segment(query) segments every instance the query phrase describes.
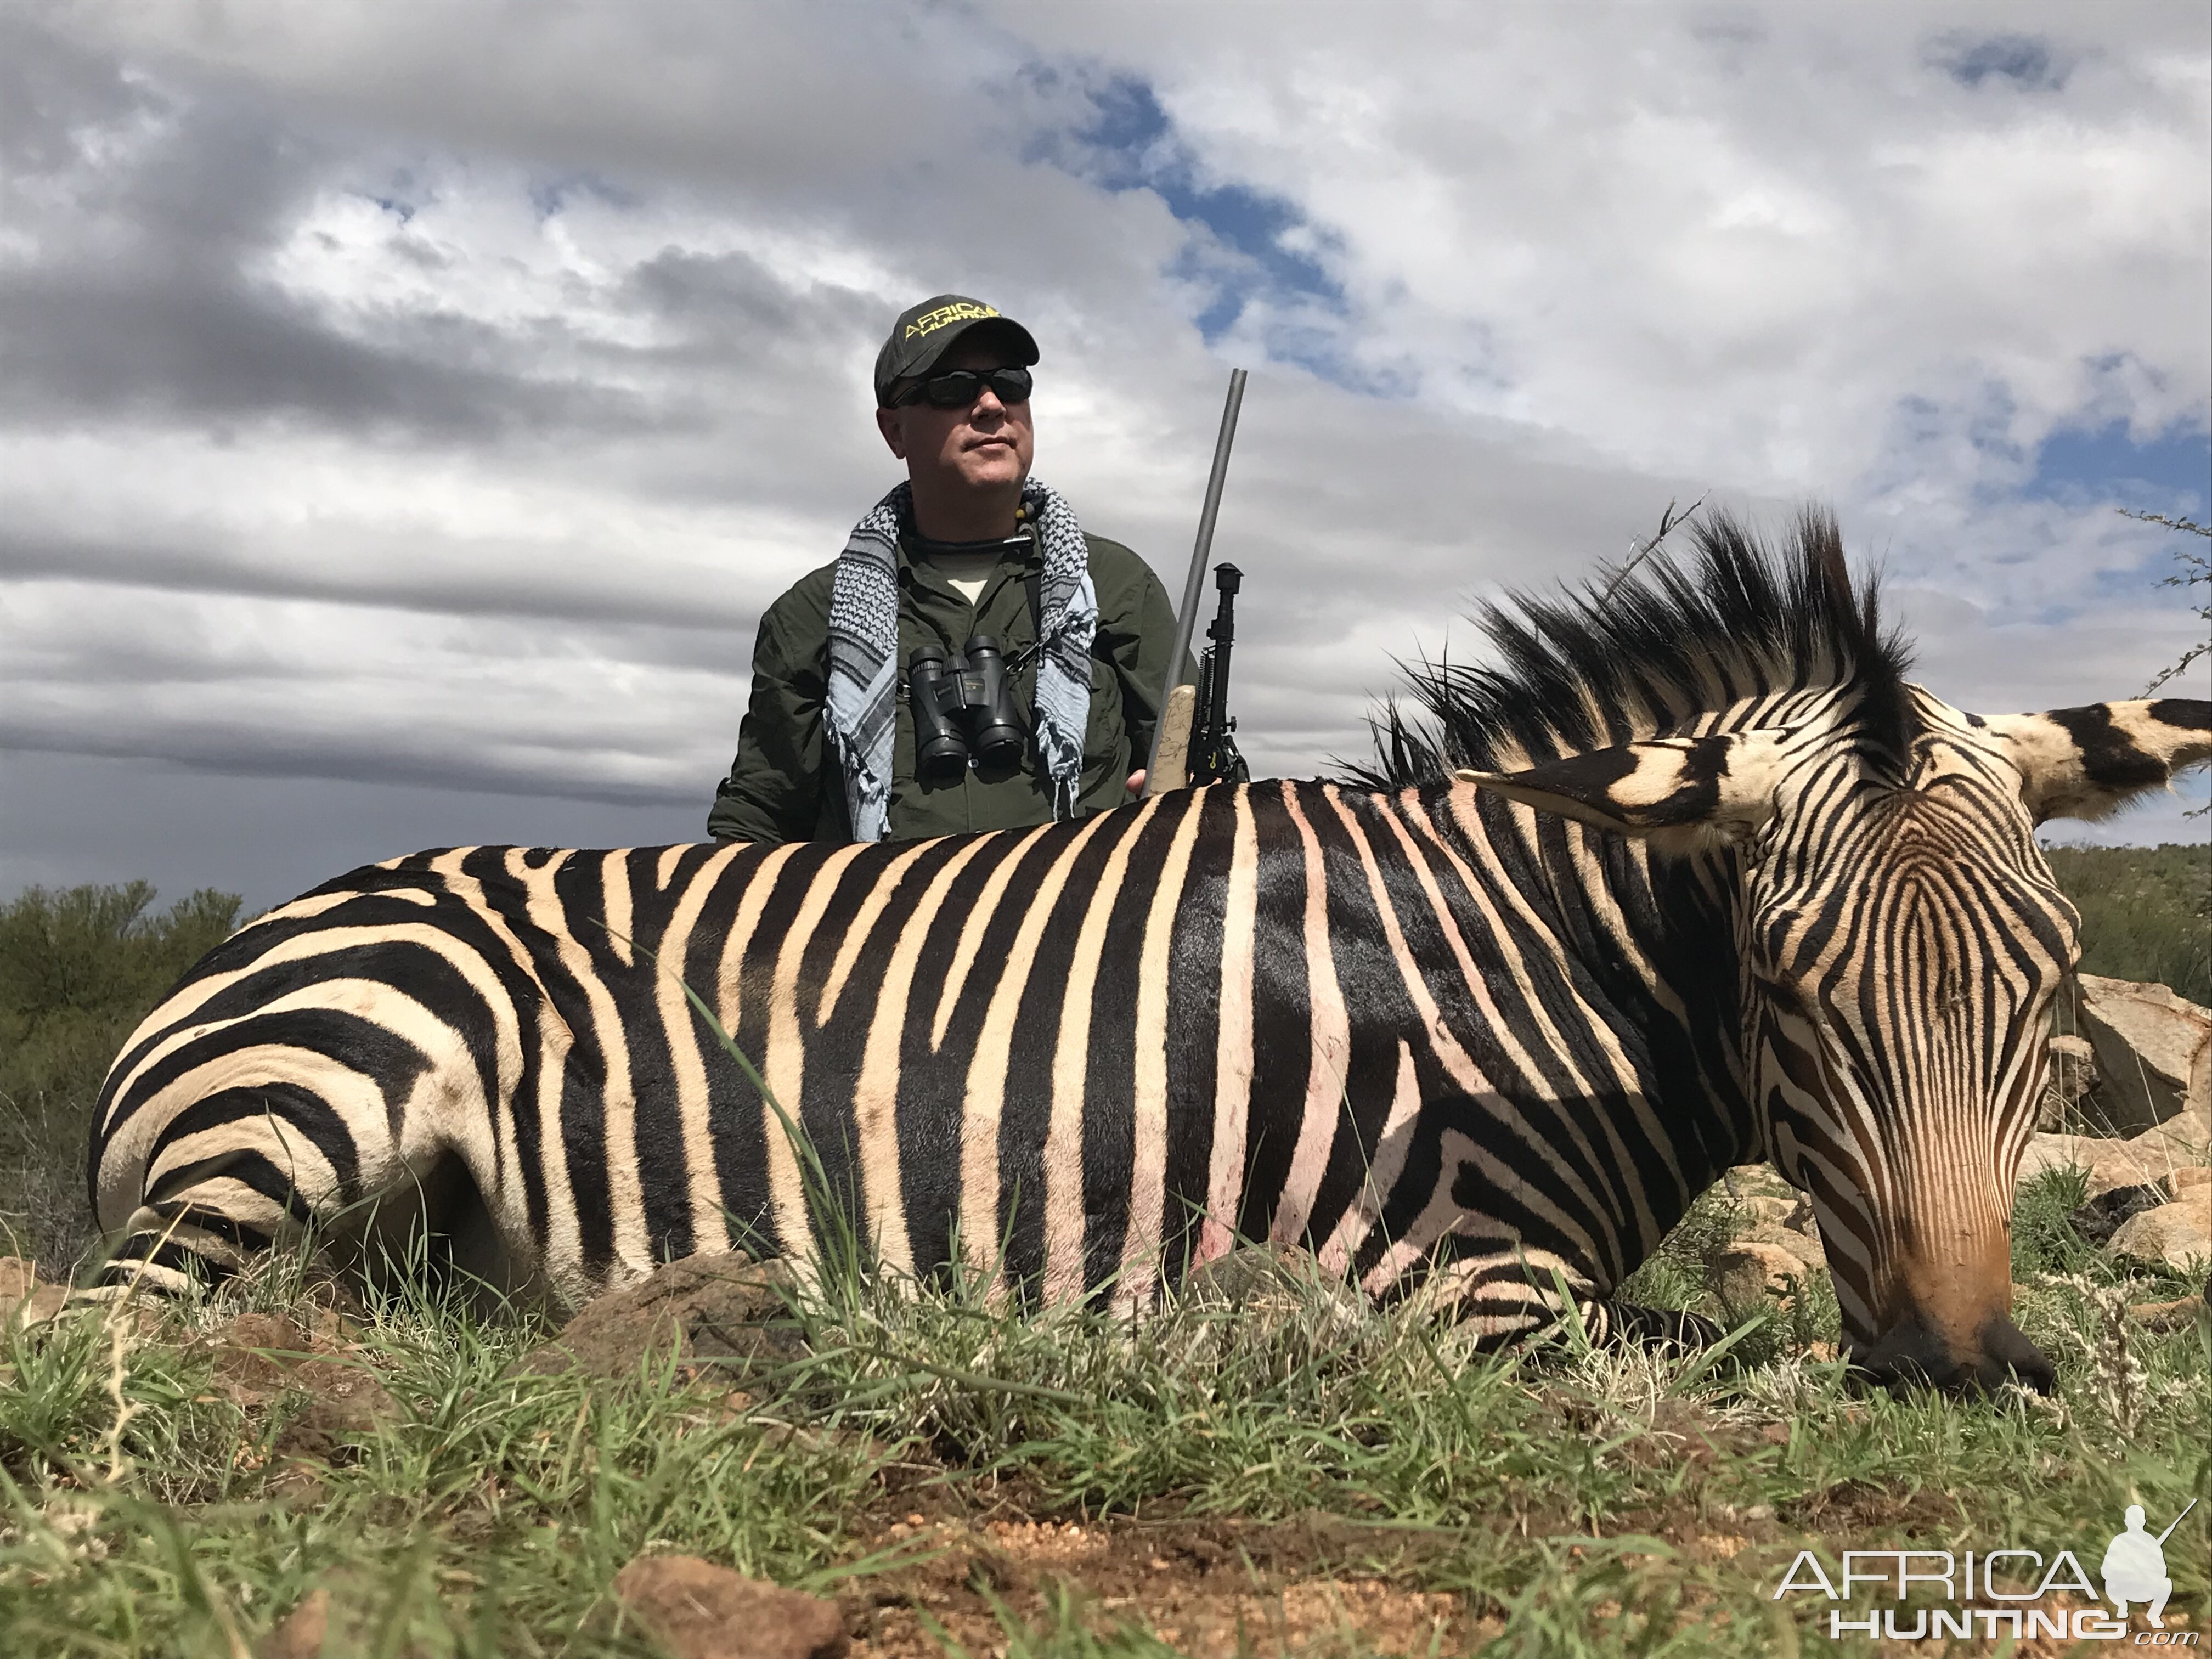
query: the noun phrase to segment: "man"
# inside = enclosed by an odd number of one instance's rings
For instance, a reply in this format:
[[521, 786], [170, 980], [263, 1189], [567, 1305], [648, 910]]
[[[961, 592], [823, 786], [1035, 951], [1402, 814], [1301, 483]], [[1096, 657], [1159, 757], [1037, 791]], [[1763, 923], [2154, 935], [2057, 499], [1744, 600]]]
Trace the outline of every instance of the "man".
[[[986, 304], [944, 294], [903, 312], [878, 354], [874, 374], [878, 428], [908, 476], [860, 521], [841, 557], [798, 581], [763, 616], [755, 653], [753, 690], [730, 775], [719, 786], [708, 830], [718, 841], [877, 840], [1024, 826], [1083, 816], [1139, 795], [1176, 627], [1171, 604], [1155, 574], [1129, 548], [1082, 532], [1065, 499], [1029, 475], [1034, 448], [1030, 369], [1040, 356], [1029, 331]], [[980, 635], [996, 641], [1005, 665], [1016, 731], [993, 749], [978, 711], [934, 701], [926, 764], [919, 769], [909, 667], [917, 649], [934, 652], [956, 675], [969, 641]], [[978, 743], [945, 744], [946, 723]]]

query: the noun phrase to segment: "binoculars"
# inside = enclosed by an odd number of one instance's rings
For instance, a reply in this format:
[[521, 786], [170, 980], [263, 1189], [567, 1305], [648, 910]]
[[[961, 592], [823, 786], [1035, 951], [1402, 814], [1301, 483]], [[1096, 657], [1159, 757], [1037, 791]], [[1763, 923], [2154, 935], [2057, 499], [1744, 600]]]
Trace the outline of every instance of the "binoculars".
[[1012, 685], [997, 640], [986, 635], [970, 637], [963, 653], [951, 655], [937, 647], [919, 647], [910, 656], [908, 678], [916, 745], [915, 772], [922, 781], [942, 785], [957, 781], [968, 768], [971, 754], [979, 766], [1011, 768], [1018, 763], [1025, 739], [1012, 699]]

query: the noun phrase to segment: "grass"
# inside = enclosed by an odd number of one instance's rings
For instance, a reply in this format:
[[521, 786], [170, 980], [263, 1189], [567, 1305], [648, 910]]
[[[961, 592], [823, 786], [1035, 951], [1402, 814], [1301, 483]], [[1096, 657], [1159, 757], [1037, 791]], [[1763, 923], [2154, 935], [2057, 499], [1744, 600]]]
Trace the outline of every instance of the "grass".
[[[419, 1293], [377, 1303], [356, 1319], [345, 1362], [373, 1370], [397, 1405], [389, 1419], [303, 1454], [285, 1436], [313, 1398], [234, 1387], [208, 1334], [242, 1311], [302, 1306], [300, 1274], [280, 1265], [145, 1336], [118, 1340], [123, 1316], [88, 1308], [0, 1338], [0, 1654], [235, 1656], [319, 1583], [356, 1613], [362, 1653], [613, 1655], [653, 1651], [610, 1595], [614, 1573], [641, 1551], [684, 1552], [833, 1596], [876, 1619], [884, 1650], [1129, 1655], [1181, 1650], [1159, 1626], [1188, 1615], [1194, 1576], [1169, 1571], [1158, 1611], [1127, 1591], [1131, 1562], [1183, 1556], [1203, 1540], [1252, 1559], [1260, 1610], [1322, 1580], [1449, 1600], [1456, 1642], [1495, 1634], [1500, 1654], [1785, 1652], [1768, 1596], [1797, 1549], [2014, 1543], [2096, 1559], [2129, 1501], [2166, 1519], [2212, 1486], [2212, 1322], [2158, 1337], [2106, 1322], [2100, 1298], [2165, 1299], [2189, 1288], [2172, 1275], [2124, 1276], [2052, 1224], [2076, 1194], [2055, 1174], [2027, 1194], [2019, 1242], [2024, 1324], [2061, 1365], [2056, 1401], [1863, 1395], [1786, 1332], [1754, 1363], [1676, 1361], [1606, 1351], [1475, 1358], [1457, 1331], [1412, 1308], [1352, 1314], [1318, 1286], [1238, 1310], [1189, 1299], [1136, 1328], [1080, 1308], [1024, 1316], [972, 1293], [849, 1278], [793, 1294], [811, 1352], [774, 1370], [647, 1363], [619, 1387], [514, 1368], [543, 1333]], [[1102, 1533], [1113, 1547], [1061, 1575], [992, 1544], [991, 1517]], [[2203, 1618], [2208, 1534], [2200, 1505], [2167, 1548], [2180, 1607]], [[1371, 1652], [1358, 1638], [1322, 1630], [1310, 1651]]]
[[2160, 982], [2201, 1006], [2212, 1006], [2212, 837], [2192, 844], [2167, 844], [2155, 848], [2051, 848], [2045, 851], [2058, 882], [2081, 915], [2082, 970], [2118, 979]]
[[[1735, 1326], [1738, 1346], [1717, 1363], [1561, 1346], [1490, 1358], [1420, 1307], [1346, 1309], [1340, 1291], [1298, 1281], [1239, 1309], [1191, 1297], [1136, 1328], [1080, 1307], [1022, 1315], [961, 1284], [925, 1288], [865, 1274], [848, 1251], [792, 1301], [807, 1352], [773, 1369], [652, 1362], [617, 1385], [517, 1367], [544, 1334], [527, 1315], [491, 1319], [458, 1297], [408, 1290], [321, 1321], [324, 1360], [373, 1374], [392, 1403], [374, 1419], [331, 1429], [313, 1386], [241, 1382], [236, 1317], [326, 1302], [299, 1263], [277, 1261], [195, 1307], [75, 1309], [40, 1326], [0, 1329], [0, 1656], [245, 1656], [313, 1587], [338, 1607], [331, 1656], [642, 1655], [656, 1651], [611, 1594], [615, 1572], [641, 1553], [688, 1553], [843, 1601], [872, 1653], [1127, 1656], [1176, 1652], [1450, 1653], [1614, 1656], [1796, 1653], [1827, 1604], [1771, 1598], [1799, 1549], [2069, 1547], [2092, 1569], [2130, 1501], [2163, 1522], [2212, 1489], [2212, 1318], [2157, 1335], [2118, 1310], [2196, 1289], [2172, 1273], [2127, 1271], [2066, 1227], [2079, 1177], [2054, 1171], [2021, 1194], [2014, 1239], [2020, 1322], [2059, 1365], [2058, 1395], [1959, 1401], [1859, 1392], [1831, 1359], [1835, 1304], [1816, 1281], [1783, 1317], [1717, 1308], [1702, 1291], [1704, 1265], [1742, 1219], [1725, 1188], [1707, 1194], [1626, 1289], [1650, 1304], [1694, 1308]], [[2201, 1503], [2167, 1544], [2178, 1611], [2203, 1628], [2212, 1503]]]
[[152, 909], [155, 891], [143, 881], [119, 886], [84, 886], [57, 892], [33, 887], [0, 908], [0, 1255], [13, 1251], [35, 1258], [50, 1274], [64, 1274], [91, 1243], [84, 1167], [92, 1110], [107, 1065], [136, 1025], [195, 962], [236, 927], [241, 900], [209, 890], [194, 893], [161, 914]]

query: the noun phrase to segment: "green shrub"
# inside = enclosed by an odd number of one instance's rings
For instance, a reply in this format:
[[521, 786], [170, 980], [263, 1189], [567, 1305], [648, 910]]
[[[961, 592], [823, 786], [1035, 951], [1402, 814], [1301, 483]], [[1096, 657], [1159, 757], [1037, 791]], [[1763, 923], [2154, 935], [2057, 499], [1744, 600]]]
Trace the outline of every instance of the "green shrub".
[[2212, 842], [2142, 848], [2058, 848], [2045, 849], [2052, 871], [2081, 916], [2082, 970], [2114, 978], [2160, 982], [2199, 1005], [2212, 1006]]
[[87, 1242], [90, 1225], [83, 1176], [90, 1114], [108, 1065], [137, 1023], [198, 958], [235, 928], [242, 901], [236, 896], [202, 889], [161, 913], [151, 913], [155, 890], [143, 880], [119, 886], [87, 885], [55, 892], [34, 886], [0, 908], [0, 1252], [33, 1255], [51, 1274], [72, 1267]]

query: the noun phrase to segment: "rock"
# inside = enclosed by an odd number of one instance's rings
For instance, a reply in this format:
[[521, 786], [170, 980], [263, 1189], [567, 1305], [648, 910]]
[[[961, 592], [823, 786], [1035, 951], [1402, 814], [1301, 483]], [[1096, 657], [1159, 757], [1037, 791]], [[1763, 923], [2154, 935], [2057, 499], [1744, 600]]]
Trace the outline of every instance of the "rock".
[[2179, 1200], [2193, 1191], [2212, 1187], [2212, 1167], [2198, 1165], [2178, 1169], [2166, 1177], [2164, 1185], [2167, 1196]]
[[1827, 1266], [1824, 1249], [1815, 1232], [1807, 1232], [1794, 1226], [1778, 1223], [1762, 1223], [1736, 1242], [1741, 1243], [1759, 1243], [1779, 1248], [1795, 1258], [1807, 1273], [1825, 1271]]
[[2094, 1199], [2114, 1188], [2158, 1182], [2202, 1155], [2190, 1152], [2195, 1121], [2175, 1120], [2180, 1128], [2170, 1125], [2128, 1139], [2076, 1135], [2033, 1134], [2016, 1176], [2016, 1185], [2023, 1186], [2050, 1169], [2071, 1166], [2082, 1170], [2087, 1176], [2087, 1197]]
[[69, 1303], [68, 1286], [39, 1283], [23, 1295], [14, 1297], [0, 1295], [0, 1326], [12, 1323], [25, 1328], [56, 1317]]
[[1723, 1183], [1730, 1195], [1741, 1204], [1763, 1197], [1771, 1197], [1794, 1202], [1798, 1194], [1771, 1163], [1760, 1163], [1726, 1168], [1723, 1173]]
[[2144, 1262], [2161, 1263], [2179, 1272], [2212, 1259], [2212, 1188], [2201, 1188], [2186, 1197], [2142, 1212], [2122, 1224], [2112, 1237], [2111, 1249]]
[[2070, 1212], [2068, 1221], [2077, 1234], [2094, 1244], [2107, 1244], [2120, 1227], [2136, 1215], [2165, 1204], [2167, 1196], [2158, 1183], [2138, 1183], [2109, 1188]]
[[2094, 1046], [2087, 1038], [2070, 1033], [2054, 1035], [2049, 1042], [2050, 1066], [2045, 1090], [2039, 1107], [2038, 1128], [2055, 1131], [2072, 1117], [2081, 1100], [2092, 1091], [2097, 1079]]
[[234, 1402], [249, 1410], [267, 1407], [289, 1394], [305, 1393], [306, 1407], [286, 1425], [277, 1442], [278, 1449], [295, 1455], [325, 1456], [342, 1441], [359, 1437], [404, 1415], [401, 1408], [373, 1371], [327, 1338], [314, 1337], [288, 1316], [247, 1313], [199, 1339], [198, 1346], [214, 1350], [215, 1382]]
[[1769, 1295], [1787, 1298], [1792, 1281], [1801, 1285], [1809, 1279], [1811, 1270], [1800, 1257], [1778, 1244], [1756, 1240], [1740, 1240], [1715, 1254], [1708, 1271], [1708, 1286], [1730, 1310], [1748, 1308]]
[[2135, 1137], [2129, 1144], [2139, 1156], [2156, 1162], [2161, 1169], [2203, 1165], [2212, 1152], [2212, 1104], [2199, 1103], [2170, 1119], [2157, 1127]]
[[635, 1559], [615, 1577], [613, 1590], [629, 1613], [678, 1659], [842, 1659], [848, 1646], [842, 1615], [833, 1603], [750, 1577], [692, 1556], [658, 1556]]
[[2131, 1304], [2127, 1310], [2129, 1316], [2153, 1332], [2168, 1332], [2183, 1328], [2194, 1322], [2205, 1304], [2205, 1297], [2199, 1293], [2166, 1302]]
[[255, 1649], [256, 1659], [321, 1659], [329, 1630], [331, 1598], [329, 1589], [318, 1586], [303, 1597], [286, 1617], [270, 1630]]
[[2084, 974], [2076, 975], [2075, 1000], [2075, 1024], [2094, 1048], [2100, 1083], [2085, 1104], [2118, 1130], [2137, 1131], [2155, 1127], [2191, 1107], [2212, 1103], [2212, 1012], [2181, 998], [2164, 985], [2136, 983]]
[[1740, 1200], [1758, 1224], [1770, 1224], [1778, 1227], [1787, 1227], [1798, 1206], [1792, 1200], [1762, 1194]]
[[0, 1302], [19, 1299], [28, 1296], [40, 1285], [35, 1265], [32, 1261], [20, 1256], [0, 1256]]
[[800, 1358], [808, 1351], [783, 1292], [794, 1282], [788, 1266], [778, 1261], [756, 1264], [743, 1252], [695, 1255], [667, 1264], [638, 1282], [594, 1298], [563, 1326], [556, 1339], [525, 1357], [520, 1368], [545, 1376], [574, 1370], [611, 1379], [636, 1376], [647, 1352], [665, 1358], [672, 1350], [680, 1363], [743, 1362], [720, 1366], [735, 1383], [752, 1364], [780, 1364]]

